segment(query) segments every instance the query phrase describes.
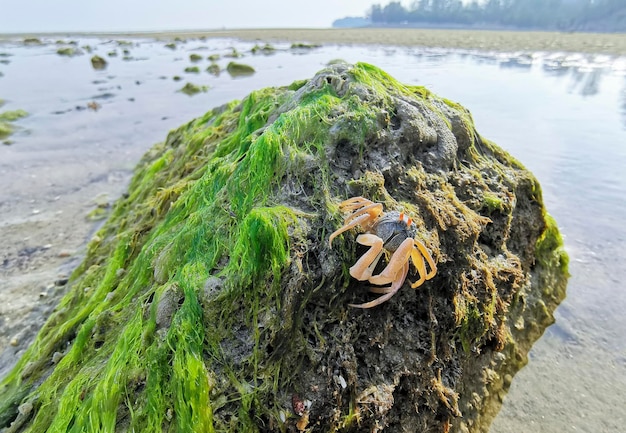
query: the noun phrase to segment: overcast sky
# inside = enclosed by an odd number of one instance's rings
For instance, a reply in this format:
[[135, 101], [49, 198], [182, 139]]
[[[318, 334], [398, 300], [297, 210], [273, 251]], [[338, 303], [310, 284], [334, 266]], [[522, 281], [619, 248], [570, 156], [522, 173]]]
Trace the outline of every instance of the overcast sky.
[[195, 29], [293, 27], [330, 27], [335, 19], [347, 16], [364, 16], [372, 4], [387, 4], [388, 0], [379, 1], [373, 0], [156, 0], [0, 0], [0, 33], [23, 32], [160, 30]]

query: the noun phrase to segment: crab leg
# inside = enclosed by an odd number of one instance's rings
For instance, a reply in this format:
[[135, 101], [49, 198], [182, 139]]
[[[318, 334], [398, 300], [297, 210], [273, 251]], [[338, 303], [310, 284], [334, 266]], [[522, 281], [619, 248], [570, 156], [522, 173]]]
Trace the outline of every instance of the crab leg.
[[355, 211], [354, 213], [345, 218], [344, 223], [346, 224], [352, 220], [364, 214], [368, 214], [369, 218], [374, 219], [379, 216], [382, 212], [382, 204], [378, 203], [372, 203]]
[[[411, 288], [416, 288], [423, 284], [427, 280], [431, 279], [436, 273], [436, 266], [432, 257], [423, 244], [416, 240], [415, 243], [414, 248], [411, 253], [411, 258], [418, 272], [419, 279], [411, 284]], [[426, 260], [431, 270], [427, 273], [424, 257]]]
[[[407, 261], [398, 275], [400, 277], [395, 280], [389, 288], [376, 288], [381, 291], [377, 293], [386, 293], [373, 301], [361, 304], [349, 304], [349, 306], [356, 308], [361, 308], [365, 309], [374, 307], [383, 303], [390, 299], [402, 286], [405, 279], [408, 273], [409, 266]], [[374, 292], [373, 287], [369, 290]]]
[[[345, 218], [343, 226], [331, 234], [329, 240], [329, 246], [332, 246], [332, 240], [338, 235], [360, 224], [364, 230], [368, 230], [370, 226], [367, 221], [376, 219], [382, 212], [382, 204], [372, 202], [361, 197], [357, 197], [345, 201], [340, 204], [340, 209], [343, 211], [357, 209], [357, 211]], [[358, 203], [354, 200], [364, 200], [366, 203]]]
[[356, 241], [361, 245], [370, 246], [370, 248], [350, 269], [350, 275], [360, 281], [364, 281], [370, 279], [372, 273], [383, 253], [383, 242], [380, 237], [370, 234], [362, 234], [357, 237]]
[[363, 224], [370, 219], [370, 214], [365, 214], [367, 215], [362, 215], [356, 218], [349, 223], [343, 226], [331, 234], [329, 238], [329, 246], [332, 246], [332, 242], [335, 237], [344, 232], [358, 225], [362, 225]]
[[339, 208], [343, 211], [351, 211], [358, 208], [374, 204], [374, 202], [359, 196], [360, 197], [353, 197], [344, 201], [340, 203]]
[[[390, 258], [389, 262], [383, 271], [379, 275], [373, 276], [369, 279], [370, 282], [377, 285], [384, 285], [393, 282], [401, 269], [408, 261], [414, 245], [414, 240], [411, 238], [406, 238], [400, 245]], [[400, 285], [405, 281], [401, 280]]]

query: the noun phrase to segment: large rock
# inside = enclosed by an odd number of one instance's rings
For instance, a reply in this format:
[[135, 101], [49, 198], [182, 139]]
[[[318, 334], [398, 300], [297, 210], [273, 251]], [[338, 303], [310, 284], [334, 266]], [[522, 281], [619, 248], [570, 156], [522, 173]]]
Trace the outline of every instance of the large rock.
[[[545, 213], [538, 181], [515, 159], [476, 132], [469, 111], [420, 87], [403, 85], [372, 65], [343, 65], [326, 68], [310, 80], [254, 92], [242, 101], [227, 104], [177, 129], [143, 157], [126, 196], [118, 201], [109, 220], [89, 244], [87, 257], [70, 278], [71, 289], [21, 360], [0, 387], [0, 426], [9, 431], [233, 431], [361, 431], [486, 432], [514, 375], [525, 364], [530, 346], [553, 321], [553, 310], [564, 297], [568, 262], [555, 222]], [[384, 204], [386, 210], [404, 210], [417, 223], [417, 236], [437, 261], [438, 275], [415, 290], [406, 285], [386, 303], [365, 311], [347, 306], [375, 299], [366, 284], [352, 279], [347, 270], [365, 250], [354, 242], [358, 228], [342, 234], [330, 249], [327, 236], [343, 224], [337, 203], [357, 194]]]

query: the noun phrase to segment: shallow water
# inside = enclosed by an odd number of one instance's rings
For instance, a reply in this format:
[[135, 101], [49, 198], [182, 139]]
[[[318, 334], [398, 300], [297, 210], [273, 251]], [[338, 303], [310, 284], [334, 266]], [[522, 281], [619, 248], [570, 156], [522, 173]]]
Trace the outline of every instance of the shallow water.
[[[218, 105], [239, 98], [260, 87], [285, 84], [311, 76], [332, 59], [370, 62], [404, 82], [423, 86], [470, 109], [481, 134], [499, 144], [529, 168], [541, 182], [547, 209], [559, 222], [571, 260], [568, 298], [557, 311], [557, 322], [532, 349], [530, 364], [517, 375], [491, 432], [623, 431], [626, 425], [626, 316], [626, 292], [621, 281], [626, 269], [626, 123], [626, 58], [574, 54], [469, 52], [365, 46], [327, 46], [311, 50], [290, 50], [288, 44], [275, 44], [278, 49], [273, 55], [251, 55], [252, 44], [227, 40], [188, 41], [171, 50], [161, 40], [134, 40], [132, 46], [120, 46], [114, 41], [86, 38], [78, 41], [79, 46], [89, 45], [110, 63], [104, 71], [93, 70], [89, 54], [68, 58], [57, 55], [55, 43], [25, 47], [20, 41], [0, 43], [0, 61], [0, 98], [7, 101], [0, 111], [20, 108], [32, 114], [14, 123], [20, 128], [0, 150], [0, 235], [3, 241], [0, 265], [0, 377], [26, 346], [43, 318], [64, 290], [51, 283], [78, 261], [82, 245], [96, 227], [84, 219], [101, 201], [113, 200], [123, 192], [133, 167], [151, 144], [164, 139], [168, 131]], [[217, 78], [205, 72], [210, 54], [227, 54], [233, 46], [246, 56], [238, 60], [256, 67], [255, 75], [233, 79], [224, 71]], [[191, 97], [177, 91], [188, 81], [211, 88]], [[185, 73], [191, 52], [202, 55], [199, 74]], [[89, 102], [97, 102], [98, 110], [86, 108]], [[232, 59], [223, 58], [217, 62], [223, 67]], [[115, 49], [117, 58], [105, 55]], [[129, 49], [126, 60], [121, 50]]]

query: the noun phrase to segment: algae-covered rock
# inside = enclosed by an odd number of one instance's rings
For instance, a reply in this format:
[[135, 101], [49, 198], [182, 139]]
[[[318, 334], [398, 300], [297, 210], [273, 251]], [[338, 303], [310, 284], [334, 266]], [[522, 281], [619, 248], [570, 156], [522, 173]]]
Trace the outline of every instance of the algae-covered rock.
[[107, 66], [107, 61], [103, 58], [97, 55], [95, 55], [91, 57], [91, 63], [93, 68], [97, 70], [102, 70], [106, 68]]
[[216, 63], [213, 63], [207, 67], [206, 70], [209, 73], [216, 76], [220, 74], [221, 70], [220, 66]]
[[291, 45], [291, 49], [312, 49], [321, 47], [322, 46], [318, 44], [302, 43], [294, 43]]
[[57, 54], [62, 56], [71, 57], [83, 54], [81, 50], [73, 46], [65, 46], [67, 47], [62, 47], [57, 49]]
[[0, 121], [0, 139], [3, 139], [9, 136], [14, 132], [14, 128], [10, 123], [6, 122]]
[[[537, 180], [515, 159], [476, 132], [469, 111], [420, 87], [403, 85], [367, 63], [326, 68], [311, 79], [286, 87], [265, 89], [215, 109], [177, 129], [143, 156], [126, 195], [114, 205], [108, 220], [88, 245], [86, 258], [69, 279], [69, 291], [18, 364], [0, 385], [0, 428], [14, 424], [10, 431], [47, 432], [69, 431], [328, 432], [486, 432], [514, 375], [524, 364], [531, 345], [553, 321], [552, 313], [565, 294], [567, 260], [555, 222], [546, 214]], [[347, 306], [373, 299], [368, 283], [354, 280], [347, 271], [366, 250], [356, 243], [357, 228], [340, 235], [330, 248], [327, 237], [344, 223], [337, 204], [356, 194], [384, 204], [385, 210], [402, 210], [415, 221], [417, 236], [436, 260], [438, 273], [415, 291], [407, 284], [387, 302], [367, 311]]]
[[252, 50], [250, 50], [252, 54], [259, 54], [257, 53], [266, 54], [271, 54], [275, 53], [276, 49], [275, 47], [270, 44], [267, 43], [263, 45], [262, 46], [257, 44], [250, 49]]
[[199, 73], [200, 71], [199, 67], [197, 66], [189, 66], [184, 69], [184, 72], [189, 73]]
[[23, 44], [28, 45], [41, 45], [44, 43], [38, 38], [33, 37], [30, 37], [23, 39]]
[[229, 62], [226, 68], [227, 72], [233, 77], [248, 76], [254, 74], [256, 70], [252, 66], [245, 64], [233, 62]]
[[[14, 133], [16, 128], [11, 122], [14, 122], [29, 115], [25, 110], [19, 109], [17, 110], [12, 110], [0, 112], [0, 139], [6, 138]], [[4, 101], [0, 99], [0, 108], [4, 103]]]
[[208, 90], [208, 86], [201, 86], [188, 82], [179, 90], [179, 91], [186, 94], [190, 96], [192, 96], [198, 93], [205, 92]]
[[[28, 112], [25, 112], [27, 111], [20, 109], [16, 109], [18, 110], [13, 110], [5, 111], [0, 113], [0, 121], [7, 121], [12, 122], [17, 120], [28, 116]], [[0, 100], [0, 106], [2, 106], [4, 102]]]

